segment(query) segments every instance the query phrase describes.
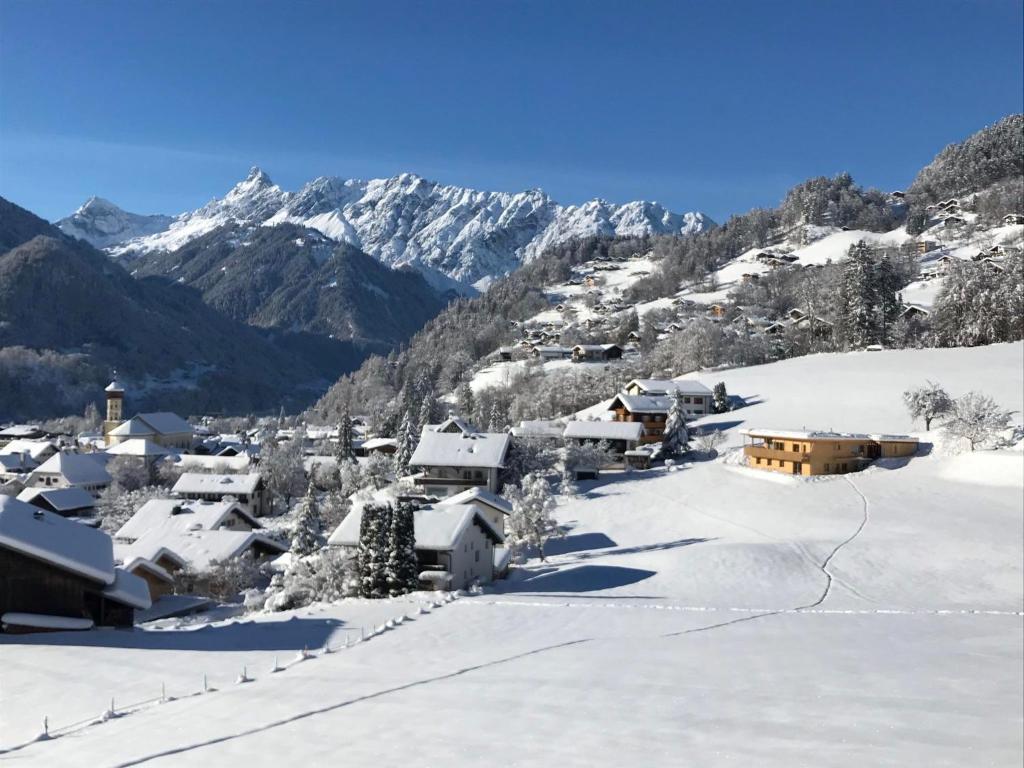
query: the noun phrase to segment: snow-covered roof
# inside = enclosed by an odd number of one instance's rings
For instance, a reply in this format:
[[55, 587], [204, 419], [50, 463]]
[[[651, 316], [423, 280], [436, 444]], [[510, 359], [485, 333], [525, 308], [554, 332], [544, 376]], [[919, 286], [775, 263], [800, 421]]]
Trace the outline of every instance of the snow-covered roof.
[[564, 423], [560, 421], [550, 420], [522, 420], [519, 425], [511, 428], [510, 433], [515, 437], [533, 437], [554, 438], [561, 437], [564, 429]]
[[643, 433], [643, 424], [639, 422], [599, 421], [574, 420], [568, 423], [563, 434], [567, 438], [605, 440], [615, 440], [638, 441]]
[[477, 467], [494, 468], [502, 467], [511, 442], [510, 435], [503, 433], [444, 433], [427, 431], [422, 434], [420, 441], [409, 463], [413, 466]]
[[174, 555], [193, 569], [200, 571], [208, 569], [213, 562], [229, 560], [242, 554], [252, 547], [259, 547], [276, 552], [284, 552], [286, 547], [273, 539], [253, 531], [210, 530], [180, 531], [172, 521], [168, 522], [150, 531], [130, 545], [119, 545], [116, 552], [125, 563], [140, 557], [156, 562], [167, 553]]
[[114, 582], [103, 590], [103, 595], [108, 598], [141, 610], [149, 609], [151, 602], [148, 584], [140, 577], [121, 568], [114, 568], [115, 575]]
[[16, 424], [0, 429], [0, 437], [5, 438], [31, 438], [35, 437], [42, 432], [39, 426], [34, 424]]
[[365, 440], [361, 446], [365, 451], [374, 450], [385, 447], [397, 447], [397, 440], [394, 438], [380, 437], [376, 437]]
[[251, 464], [251, 458], [246, 452], [235, 456], [221, 456], [190, 454], [182, 454], [174, 459], [176, 465], [184, 469], [193, 468], [220, 470], [224, 473], [237, 472], [246, 472]]
[[113, 455], [124, 455], [142, 457], [161, 456], [170, 454], [168, 450], [156, 443], [146, 438], [131, 438], [120, 443], [106, 450], [106, 453]]
[[[504, 539], [503, 535], [494, 529], [480, 513], [478, 508], [470, 504], [454, 504], [414, 510], [415, 549], [438, 551], [449, 551], [455, 547], [468, 526], [476, 522], [495, 543], [502, 543]], [[337, 546], [358, 546], [361, 523], [362, 509], [357, 507], [349, 513], [329, 538], [329, 544]]]
[[38, 506], [37, 499], [44, 500], [54, 511], [63, 512], [92, 508], [96, 506], [96, 500], [90, 493], [81, 488], [76, 487], [60, 488], [28, 487], [16, 496], [18, 500]]
[[0, 454], [0, 470], [10, 473], [24, 473], [38, 466], [38, 463], [29, 456], [22, 454], [4, 455]]
[[123, 569], [133, 574], [138, 570], [143, 570], [155, 576], [159, 579], [168, 583], [173, 582], [173, 577], [162, 567], [151, 560], [141, 557], [135, 557], [124, 563]]
[[685, 395], [712, 396], [712, 391], [699, 381], [691, 379], [641, 379], [637, 378], [626, 384], [625, 390], [635, 386], [644, 394], [657, 395], [677, 391]]
[[107, 534], [11, 497], [0, 496], [0, 545], [104, 584], [110, 584], [114, 582], [113, 549], [111, 538]]
[[451, 432], [454, 426], [459, 432], [466, 433], [473, 433], [478, 432], [477, 428], [468, 422], [456, 416], [450, 416], [438, 425], [428, 425], [431, 430], [437, 432]]
[[918, 442], [918, 438], [906, 435], [892, 434], [878, 434], [850, 433], [830, 431], [800, 430], [773, 430], [748, 429], [739, 431], [742, 435], [753, 437], [775, 438], [801, 440], [870, 440], [878, 442], [892, 441], [897, 442]]
[[0, 455], [14, 455], [27, 453], [32, 458], [37, 460], [44, 454], [52, 451], [56, 449], [54, 441], [45, 440], [15, 439], [10, 441], [5, 445], [0, 448]]
[[608, 410], [614, 410], [619, 404], [631, 413], [646, 413], [667, 414], [671, 407], [672, 398], [667, 395], [629, 395], [620, 393], [615, 396]]
[[477, 503], [485, 505], [507, 515], [512, 513], [512, 504], [507, 500], [480, 487], [473, 487], [438, 502], [435, 507], [469, 504]]
[[150, 531], [167, 524], [179, 531], [202, 530], [215, 530], [233, 513], [241, 517], [253, 528], [261, 528], [260, 524], [252, 517], [237, 502], [221, 501], [186, 501], [179, 499], [151, 499], [141, 506], [135, 513], [115, 534], [116, 538], [132, 540], [141, 538]]
[[224, 495], [253, 494], [261, 478], [258, 473], [240, 474], [218, 474], [190, 473], [186, 472], [182, 474], [172, 489], [175, 493], [187, 494], [192, 493], [204, 493]]
[[611, 343], [605, 344], [584, 344], [576, 345], [571, 349], [576, 350], [580, 350], [586, 352], [597, 352], [608, 351], [614, 348], [622, 349], [619, 345]]
[[152, 412], [137, 414], [137, 418], [141, 419], [152, 427], [158, 434], [168, 434], [193, 433], [192, 426], [185, 420], [173, 412]]
[[105, 485], [111, 483], [111, 477], [105, 468], [103, 460], [92, 454], [83, 454], [59, 452], [52, 456], [32, 472], [33, 476], [39, 474], [58, 474], [65, 478], [70, 485]]
[[111, 431], [110, 434], [119, 437], [140, 437], [160, 434], [164, 435], [173, 434], [192, 433], [192, 428], [190, 424], [179, 416], [171, 412], [154, 412], [137, 414]]

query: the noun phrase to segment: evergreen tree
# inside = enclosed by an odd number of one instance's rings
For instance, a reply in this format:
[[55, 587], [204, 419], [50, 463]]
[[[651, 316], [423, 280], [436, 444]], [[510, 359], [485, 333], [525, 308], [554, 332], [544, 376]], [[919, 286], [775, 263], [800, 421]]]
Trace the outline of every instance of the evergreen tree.
[[847, 348], [861, 348], [875, 342], [876, 298], [872, 278], [873, 266], [867, 245], [862, 241], [850, 247], [847, 260], [843, 264], [839, 289], [841, 299], [837, 315], [837, 329]]
[[312, 481], [310, 481], [306, 494], [301, 503], [291, 541], [290, 551], [294, 556], [303, 557], [310, 555], [319, 550], [323, 543], [321, 516]]
[[418, 562], [415, 551], [414, 511], [412, 505], [403, 502], [393, 510], [389, 527], [388, 556], [386, 567], [386, 576], [389, 595], [395, 596], [414, 591], [418, 588]]
[[409, 470], [409, 464], [418, 443], [419, 434], [416, 428], [414, 419], [410, 411], [406, 411], [398, 431], [397, 439], [398, 443], [394, 457], [395, 476], [404, 476]]
[[503, 431], [505, 424], [505, 420], [502, 415], [498, 399], [496, 397], [492, 402], [488, 424], [488, 432], [493, 433], [497, 433]]
[[392, 509], [390, 505], [376, 505], [368, 504], [362, 510], [360, 524], [360, 534], [357, 554], [360, 594], [368, 598], [383, 598], [388, 596], [387, 562], [388, 564]]
[[723, 413], [731, 410], [731, 406], [727, 392], [725, 382], [718, 382], [713, 389], [713, 411], [716, 413]]
[[343, 410], [339, 421], [338, 430], [338, 442], [336, 455], [339, 465], [343, 462], [350, 462], [355, 461], [355, 454], [353, 444], [353, 426], [347, 403]]
[[683, 395], [676, 389], [670, 396], [672, 400], [666, 421], [661, 448], [661, 453], [665, 456], [674, 456], [686, 453], [689, 449], [689, 431], [687, 426]]
[[417, 425], [417, 435], [421, 432], [423, 427], [433, 423], [436, 410], [436, 400], [432, 393], [427, 393], [422, 400], [418, 414]]
[[468, 419], [473, 419], [476, 409], [475, 397], [469, 382], [461, 382], [456, 390], [456, 397], [459, 414], [464, 414]]

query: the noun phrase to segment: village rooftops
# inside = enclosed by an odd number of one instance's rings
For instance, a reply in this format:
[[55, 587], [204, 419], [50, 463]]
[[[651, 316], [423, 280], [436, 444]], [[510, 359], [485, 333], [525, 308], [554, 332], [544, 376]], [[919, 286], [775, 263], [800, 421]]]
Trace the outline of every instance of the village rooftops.
[[56, 445], [51, 441], [45, 440], [13, 439], [5, 445], [0, 448], [0, 455], [6, 455], [27, 454], [34, 460], [39, 460], [43, 457], [56, 451]]
[[511, 427], [510, 432], [514, 437], [521, 438], [560, 438], [564, 430], [564, 423], [559, 421], [551, 420], [525, 420], [520, 422], [519, 426]]
[[643, 433], [643, 422], [595, 421], [574, 420], [568, 422], [564, 431], [564, 437], [575, 439], [604, 440], [622, 440], [634, 442], [638, 441]]
[[184, 563], [197, 571], [207, 570], [214, 562], [223, 562], [237, 557], [250, 549], [255, 549], [278, 554], [285, 552], [286, 547], [273, 539], [253, 531], [211, 530], [180, 531], [173, 522], [169, 521], [149, 532], [132, 544], [115, 544], [115, 552], [124, 563], [139, 557], [156, 562], [170, 554], [172, 560]]
[[38, 425], [28, 424], [20, 424], [18, 425], [13, 425], [0, 429], [0, 439], [15, 439], [20, 438], [29, 439], [38, 438], [44, 434]]
[[631, 413], [667, 414], [671, 407], [673, 398], [668, 395], [629, 395], [620, 393], [615, 396], [608, 409], [613, 411], [619, 405]]
[[[475, 506], [471, 504], [456, 504], [414, 511], [415, 548], [420, 550], [449, 551], [455, 547], [464, 530], [474, 523], [478, 524], [487, 536], [496, 544], [502, 544], [504, 540], [502, 534], [494, 529]], [[358, 545], [361, 522], [362, 508], [352, 510], [329, 538], [329, 545], [354, 547]]]
[[800, 430], [774, 430], [749, 429], [740, 431], [741, 435], [753, 438], [773, 438], [797, 440], [854, 441], [872, 440], [878, 442], [918, 442], [918, 438], [906, 435], [894, 434], [869, 434], [828, 431]]
[[48, 459], [33, 471], [32, 475], [55, 474], [61, 475], [70, 485], [106, 485], [111, 482], [111, 478], [104, 465], [103, 460], [88, 454], [59, 452]]
[[141, 457], [164, 456], [171, 452], [147, 438], [131, 438], [110, 448], [106, 449], [106, 453], [112, 455], [119, 456], [123, 455]]
[[438, 425], [427, 425], [430, 430], [435, 432], [450, 433], [459, 432], [465, 434], [475, 433], [478, 432], [477, 428], [468, 422], [456, 416], [450, 416]]
[[75, 511], [95, 508], [96, 500], [90, 493], [79, 487], [57, 488], [33, 487], [24, 490], [18, 494], [17, 499], [41, 508], [46, 508], [61, 514]]
[[155, 529], [166, 524], [180, 531], [201, 530], [215, 530], [233, 514], [239, 516], [252, 528], [262, 527], [242, 506], [235, 502], [225, 501], [183, 501], [179, 499], [151, 499], [141, 506], [135, 513], [115, 534], [116, 539], [134, 540], [138, 539]]
[[159, 434], [166, 435], [192, 433], [192, 426], [178, 415], [171, 412], [154, 412], [138, 414], [112, 430], [110, 434], [119, 437], [140, 437]]
[[217, 474], [195, 473], [186, 472], [181, 475], [171, 490], [179, 494], [212, 494], [221, 496], [232, 495], [250, 495], [256, 492], [261, 477], [258, 473], [240, 474]]
[[640, 395], [663, 395], [677, 391], [685, 395], [698, 395], [709, 396], [713, 394], [711, 390], [699, 381], [686, 379], [633, 379], [622, 388], [627, 392], [634, 390]]
[[409, 462], [410, 466], [423, 467], [463, 467], [500, 468], [504, 466], [504, 461], [511, 443], [510, 435], [503, 433], [474, 433], [468, 434], [424, 431], [418, 445]]
[[479, 487], [474, 487], [438, 502], [435, 506], [442, 507], [471, 504], [475, 503], [485, 505], [494, 509], [505, 515], [510, 515], [513, 510], [511, 502], [497, 495]]
[[51, 564], [60, 568], [106, 585], [114, 584], [115, 579], [111, 539], [107, 534], [11, 497], [0, 496], [0, 545]]
[[360, 447], [365, 451], [370, 451], [388, 447], [397, 447], [397, 441], [395, 438], [381, 437], [376, 437], [365, 440]]

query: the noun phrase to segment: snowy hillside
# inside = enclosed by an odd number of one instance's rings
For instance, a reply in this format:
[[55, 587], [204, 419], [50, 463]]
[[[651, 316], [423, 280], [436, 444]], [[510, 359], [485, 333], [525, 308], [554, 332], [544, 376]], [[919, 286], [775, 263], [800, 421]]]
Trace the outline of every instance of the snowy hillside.
[[[283, 744], [295, 764], [350, 763], [476, 765], [501, 751], [516, 766], [670, 765], [733, 766], [908, 766], [1019, 765], [1023, 756], [1024, 457], [1018, 449], [955, 454], [908, 419], [899, 395], [906, 386], [932, 379], [956, 395], [973, 388], [991, 394], [1006, 408], [1024, 411], [1024, 343], [974, 348], [818, 355], [722, 373], [731, 391], [751, 405], [713, 418], [736, 444], [743, 427], [802, 427], [916, 432], [924, 446], [914, 459], [881, 463], [859, 474], [803, 480], [757, 472], [738, 465], [735, 453], [627, 475], [607, 474], [556, 509], [568, 535], [551, 544], [548, 562], [532, 561], [486, 592], [439, 605], [435, 593], [380, 601], [348, 600], [289, 613], [203, 625], [171, 620], [131, 632], [5, 636], [0, 640], [6, 673], [0, 692], [0, 746], [23, 765], [280, 765]], [[401, 616], [381, 633], [345, 649], [362, 631]], [[45, 714], [57, 739], [31, 744]], [[112, 695], [123, 716], [104, 719]], [[235, 684], [244, 664], [251, 683]], [[161, 682], [171, 700], [160, 704]], [[304, 645], [315, 657], [299, 660]]]
[[[297, 192], [282, 191], [260, 168], [255, 168], [225, 196], [143, 233], [124, 229], [122, 238], [105, 231], [101, 217], [92, 222], [87, 206], [61, 223], [74, 221], [80, 235], [118, 255], [174, 249], [229, 222], [253, 225], [289, 222], [312, 228], [336, 240], [348, 242], [391, 266], [413, 265], [431, 276], [441, 276], [481, 286], [540, 254], [546, 247], [577, 237], [592, 235], [692, 234], [714, 225], [703, 213], [672, 213], [656, 203], [638, 202], [617, 205], [596, 199], [579, 206], [561, 206], [537, 189], [515, 194], [478, 191], [435, 183], [412, 174], [366, 181], [321, 177], [310, 182]], [[93, 231], [103, 234], [103, 242], [94, 240]]]
[[134, 238], [152, 235], [166, 230], [174, 220], [172, 216], [134, 214], [125, 211], [109, 201], [98, 197], [92, 197], [71, 215], [55, 223], [65, 234], [85, 240], [96, 247], [103, 248]]

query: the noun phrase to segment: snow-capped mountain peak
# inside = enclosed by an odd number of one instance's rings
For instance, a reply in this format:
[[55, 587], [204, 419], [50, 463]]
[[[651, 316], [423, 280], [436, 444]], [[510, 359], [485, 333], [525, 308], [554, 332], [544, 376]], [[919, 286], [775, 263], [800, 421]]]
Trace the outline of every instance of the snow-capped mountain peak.
[[438, 183], [408, 172], [390, 178], [366, 180], [317, 177], [295, 192], [285, 192], [260, 168], [256, 166], [222, 198], [215, 198], [197, 210], [180, 215], [159, 232], [104, 242], [114, 255], [174, 249], [224, 224], [271, 225], [288, 222], [314, 229], [335, 240], [350, 243], [392, 266], [411, 265], [439, 286], [453, 281], [483, 285], [541, 254], [544, 249], [573, 238], [600, 235], [692, 234], [715, 225], [700, 212], [675, 213], [654, 202], [637, 201], [619, 205], [598, 198], [576, 206], [561, 206], [539, 188], [517, 193], [489, 192]]
[[109, 200], [93, 195], [71, 215], [55, 223], [65, 234], [85, 240], [99, 247], [106, 247], [134, 238], [152, 235], [166, 229], [173, 221], [173, 217], [161, 215], [140, 215], [127, 212]]

